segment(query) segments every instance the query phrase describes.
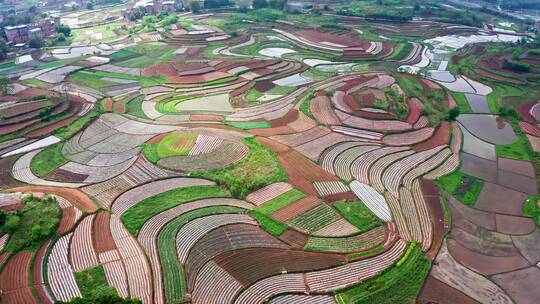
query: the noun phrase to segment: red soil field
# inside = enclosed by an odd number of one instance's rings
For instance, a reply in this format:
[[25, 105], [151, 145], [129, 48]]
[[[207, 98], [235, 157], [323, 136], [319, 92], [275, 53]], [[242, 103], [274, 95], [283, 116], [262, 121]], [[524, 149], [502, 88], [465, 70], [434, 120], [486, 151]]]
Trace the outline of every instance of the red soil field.
[[305, 246], [306, 242], [307, 244], [308, 236], [304, 234], [293, 229], [289, 229], [284, 232], [280, 237], [279, 235], [279, 239], [289, 245], [293, 248], [297, 249], [301, 249]]
[[13, 165], [18, 158], [20, 156], [14, 155], [16, 156], [12, 156], [4, 158], [0, 158], [0, 189], [3, 189], [15, 187], [22, 185], [24, 184], [14, 179], [11, 174]]
[[414, 146], [413, 149], [417, 152], [419, 152], [431, 149], [444, 144], [448, 144], [450, 137], [450, 124], [444, 120], [436, 130], [432, 137], [425, 141]]
[[97, 214], [94, 220], [92, 227], [93, 230], [92, 233], [94, 247], [97, 253], [102, 253], [111, 250], [116, 249], [116, 245], [112, 236], [110, 229], [110, 216], [108, 212], [102, 211]]
[[365, 111], [359, 110], [361, 111], [356, 111], [353, 113], [357, 116], [358, 116], [370, 119], [393, 119], [397, 118], [393, 115], [389, 113], [377, 113]]
[[75, 224], [76, 211], [74, 207], [71, 207], [67, 208], [63, 208], [60, 222], [57, 228], [57, 233], [59, 234], [63, 234], [67, 232], [73, 228]]
[[33, 279], [32, 281], [36, 291], [39, 298], [43, 303], [48, 304], [53, 303], [49, 299], [45, 290], [46, 286], [42, 282], [42, 274], [41, 263], [43, 259], [47, 249], [50, 241], [46, 241], [41, 247], [37, 253], [34, 260], [33, 267]]
[[440, 190], [434, 182], [430, 180], [422, 179], [420, 184], [423, 196], [430, 210], [431, 219], [433, 230], [433, 235], [431, 247], [426, 253], [427, 257], [431, 260], [434, 260], [442, 244], [444, 237], [449, 230], [449, 225], [445, 221], [443, 208], [440, 199]]
[[84, 212], [92, 213], [98, 210], [96, 205], [88, 195], [77, 189], [70, 188], [66, 188], [50, 186], [24, 186], [11, 189], [10, 188], [10, 192], [35, 192], [48, 193], [58, 195], [63, 197], [79, 209]]
[[271, 217], [278, 221], [285, 222], [314, 207], [320, 204], [320, 200], [315, 196], [307, 196], [280, 209], [276, 212], [271, 215]]
[[245, 286], [249, 285], [265, 277], [285, 272], [302, 272], [316, 270], [344, 264], [347, 260], [341, 255], [316, 253], [274, 248], [266, 248], [262, 251], [259, 247], [227, 252], [216, 257], [214, 261], [236, 278], [239, 282]]
[[3, 292], [2, 297], [2, 303], [38, 303], [34, 297], [31, 289], [29, 285], [29, 274], [33, 253], [27, 252], [18, 253], [10, 259], [0, 274], [0, 288]]

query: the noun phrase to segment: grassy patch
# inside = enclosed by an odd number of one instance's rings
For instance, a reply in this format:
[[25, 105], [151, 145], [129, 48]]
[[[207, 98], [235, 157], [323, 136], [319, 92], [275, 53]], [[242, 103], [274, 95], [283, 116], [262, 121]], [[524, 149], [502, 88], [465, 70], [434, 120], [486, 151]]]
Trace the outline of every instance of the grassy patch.
[[22, 250], [33, 251], [37, 250], [43, 243], [47, 239], [55, 235], [55, 231], [60, 221], [61, 210], [54, 196], [46, 196], [43, 198], [37, 198], [30, 194], [23, 197], [22, 202], [26, 207], [20, 210], [9, 212], [0, 211], [0, 215], [5, 221], [0, 227], [0, 234], [4, 234], [8, 233], [11, 235], [8, 242], [3, 251], [15, 253]]
[[257, 121], [253, 122], [226, 122], [225, 125], [227, 125], [241, 129], [246, 130], [253, 129], [266, 128], [270, 128], [271, 126], [270, 122], [264, 121]]
[[523, 214], [526, 216], [532, 217], [538, 227], [540, 227], [540, 205], [539, 207], [538, 202], [540, 199], [540, 195], [533, 195], [528, 198], [523, 205]]
[[454, 98], [456, 102], [461, 113], [472, 113], [473, 111], [469, 103], [468, 102], [464, 93], [456, 92], [450, 92], [450, 93]]
[[142, 109], [142, 103], [144, 100], [145, 96], [141, 95], [130, 101], [127, 105], [126, 114], [132, 115], [139, 118], [148, 119], [148, 118], [144, 113]]
[[211, 207], [201, 208], [184, 214], [176, 218], [163, 227], [158, 236], [157, 243], [161, 266], [163, 270], [163, 285], [165, 292], [166, 303], [182, 303], [186, 290], [186, 283], [185, 274], [183, 268], [178, 262], [177, 252], [175, 240], [177, 234], [180, 228], [191, 220], [213, 214], [236, 213], [242, 213], [246, 210], [237, 207], [223, 206], [213, 206]]
[[507, 121], [512, 127], [517, 136], [517, 140], [511, 144], [500, 144], [496, 145], [496, 151], [498, 157], [503, 157], [521, 160], [531, 160], [534, 156], [535, 153], [530, 146], [528, 139], [524, 133], [519, 125], [517, 120], [513, 118], [508, 118]]
[[133, 52], [128, 50], [122, 49], [110, 55], [109, 58], [112, 61], [116, 61], [120, 60], [133, 56], [137, 55], [137, 53]]
[[347, 259], [349, 260], [353, 260], [360, 257], [375, 253], [379, 252], [383, 250], [384, 250], [384, 246], [380, 245], [376, 247], [365, 251], [360, 252], [347, 255]]
[[97, 117], [101, 114], [98, 110], [94, 110], [89, 113], [68, 125], [55, 130], [52, 134], [56, 136], [63, 139], [68, 139], [70, 138], [81, 130], [94, 120]]
[[213, 180], [222, 185], [226, 186], [234, 197], [242, 199], [248, 194], [269, 184], [288, 180], [286, 173], [280, 164], [275, 153], [259, 143], [253, 138], [244, 138], [244, 144], [246, 144], [250, 150], [250, 155], [243, 160], [229, 167], [222, 169], [209, 172], [204, 172], [194, 173], [191, 175], [201, 177]]
[[413, 48], [413, 44], [405, 41], [406, 42], [398, 43], [397, 44], [390, 58], [389, 59], [398, 61], [401, 60], [405, 59], [406, 56], [411, 52]]
[[450, 193], [460, 201], [465, 204], [469, 206], [474, 206], [482, 189], [483, 185], [483, 180], [468, 174], [466, 174], [460, 171], [456, 171], [450, 174], [439, 178], [435, 181], [437, 185], [446, 191]]
[[103, 266], [99, 265], [99, 266], [75, 273], [75, 279], [83, 297], [91, 297], [105, 294], [112, 294], [116, 295], [117, 293], [115, 289], [109, 286], [104, 271]]
[[143, 143], [142, 151], [147, 160], [155, 164], [156, 163], [161, 159], [157, 151], [157, 144], [151, 144], [145, 143], [144, 145]]
[[286, 206], [306, 196], [304, 193], [297, 189], [292, 189], [284, 193], [265, 203], [261, 206], [256, 209], [259, 212], [263, 214], [269, 215]]
[[123, 214], [121, 218], [128, 230], [134, 235], [135, 235], [145, 222], [156, 214], [181, 204], [201, 199], [207, 198], [228, 197], [230, 194], [218, 186], [191, 186], [193, 187], [188, 187], [173, 189], [145, 199], [129, 209]]
[[353, 287], [343, 290], [336, 295], [338, 303], [414, 303], [416, 297], [419, 293], [423, 285], [431, 265], [429, 261], [418, 246], [414, 246], [410, 251], [408, 256], [403, 261], [401, 265], [396, 265], [386, 270], [380, 275], [365, 281]]
[[47, 88], [48, 86], [49, 85], [45, 82], [38, 79], [26, 79], [19, 82], [22, 84], [25, 85], [32, 87], [41, 88]]
[[505, 97], [518, 97], [524, 94], [523, 90], [515, 86], [499, 84], [496, 85], [490, 84], [493, 90], [493, 92], [487, 96], [488, 105], [491, 113], [497, 113], [500, 106], [505, 105]]
[[68, 162], [68, 161], [62, 154], [63, 143], [58, 143], [47, 147], [38, 153], [31, 161], [30, 168], [32, 172], [37, 176], [41, 177], [46, 175], [50, 173]]
[[193, 146], [185, 143], [187, 142], [193, 142], [197, 139], [197, 134], [193, 133], [181, 133], [183, 134], [176, 133], [172, 133], [167, 135], [158, 143], [156, 148], [159, 158], [164, 158], [174, 156], [184, 156], [188, 154]]
[[333, 205], [343, 217], [353, 225], [363, 232], [368, 231], [374, 228], [383, 224], [383, 221], [381, 220], [372, 213], [370, 209], [366, 207], [364, 203], [360, 201], [355, 201], [349, 202], [345, 201], [341, 201], [334, 204]]
[[287, 225], [284, 224], [275, 220], [268, 216], [255, 210], [252, 210], [248, 213], [252, 216], [258, 221], [261, 227], [262, 228], [273, 236], [278, 237], [282, 234], [287, 230]]

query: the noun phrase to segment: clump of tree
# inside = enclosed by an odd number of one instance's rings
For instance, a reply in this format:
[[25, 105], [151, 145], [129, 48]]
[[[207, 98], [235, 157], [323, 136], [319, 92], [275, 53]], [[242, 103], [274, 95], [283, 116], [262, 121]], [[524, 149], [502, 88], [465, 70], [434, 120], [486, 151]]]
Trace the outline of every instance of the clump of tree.
[[526, 73], [530, 72], [531, 68], [531, 66], [527, 63], [516, 61], [512, 61], [505, 59], [504, 59], [502, 63], [502, 67], [505, 69], [520, 73]]
[[37, 37], [33, 37], [28, 40], [28, 44], [30, 48], [34, 48], [38, 49], [44, 46], [44, 41], [42, 37], [36, 36]]
[[199, 13], [201, 10], [201, 6], [198, 0], [193, 0], [189, 2], [189, 8], [192, 13]]
[[17, 252], [21, 250], [34, 249], [38, 247], [47, 239], [53, 236], [60, 221], [61, 211], [55, 197], [46, 195], [42, 199], [30, 194], [22, 197], [21, 202], [25, 207], [19, 210], [8, 212], [0, 210], [0, 234], [10, 233], [10, 238], [4, 249], [9, 252]]
[[60, 304], [140, 304], [143, 302], [138, 299], [123, 299], [117, 295], [111, 294], [103, 294], [101, 295], [93, 295], [86, 297], [78, 297], [66, 302], [57, 302]]
[[64, 36], [69, 37], [71, 34], [71, 29], [68, 25], [64, 24], [62, 24], [56, 27], [56, 32], [64, 34]]
[[9, 51], [9, 47], [6, 42], [1, 36], [0, 38], [0, 60], [2, 60], [6, 59], [7, 55], [7, 54]]
[[204, 8], [211, 9], [215, 8], [228, 7], [232, 5], [231, 1], [227, 0], [205, 0], [204, 4]]

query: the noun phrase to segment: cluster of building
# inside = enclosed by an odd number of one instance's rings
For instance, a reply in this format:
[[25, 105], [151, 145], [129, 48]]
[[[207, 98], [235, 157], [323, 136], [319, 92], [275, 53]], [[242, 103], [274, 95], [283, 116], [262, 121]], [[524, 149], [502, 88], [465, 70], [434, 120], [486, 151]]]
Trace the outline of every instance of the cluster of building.
[[60, 17], [56, 17], [52, 18], [46, 18], [39, 21], [33, 24], [25, 24], [12, 26], [8, 26], [4, 27], [4, 31], [6, 35], [7, 41], [8, 43], [16, 45], [17, 44], [23, 43], [34, 37], [49, 37], [55, 35], [56, 31], [56, 27], [60, 25]]
[[[145, 1], [140, 1], [122, 11], [122, 14], [125, 19], [130, 19], [132, 15], [143, 8], [144, 8], [145, 15], [156, 15], [162, 12], [174, 12], [177, 7], [182, 8], [188, 6], [188, 0], [174, 0], [170, 1], [154, 0], [149, 0]], [[199, 0], [203, 6], [205, 0]]]

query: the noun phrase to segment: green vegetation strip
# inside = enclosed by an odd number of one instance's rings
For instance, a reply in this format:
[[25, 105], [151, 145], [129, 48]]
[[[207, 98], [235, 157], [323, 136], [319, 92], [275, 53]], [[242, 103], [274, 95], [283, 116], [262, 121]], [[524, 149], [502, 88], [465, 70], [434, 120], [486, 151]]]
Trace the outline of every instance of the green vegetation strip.
[[88, 297], [101, 296], [105, 294], [113, 295], [117, 295], [117, 291], [112, 287], [110, 287], [107, 281], [103, 267], [104, 266], [99, 265], [99, 266], [75, 273], [75, 279], [83, 297]]
[[340, 304], [349, 303], [398, 303], [402, 304], [409, 303], [414, 303], [416, 298], [420, 291], [428, 274], [431, 265], [429, 261], [418, 246], [410, 245], [403, 257], [392, 267], [386, 270], [380, 275], [365, 281], [356, 286], [343, 290], [336, 295], [336, 299]]
[[282, 194], [271, 200], [265, 203], [260, 207], [256, 208], [257, 211], [265, 215], [269, 215], [290, 204], [306, 196], [304, 193], [297, 189], [292, 189], [287, 192]]
[[287, 225], [286, 225], [271, 218], [271, 217], [259, 212], [256, 210], [252, 210], [248, 213], [252, 216], [258, 221], [260, 226], [266, 231], [270, 234], [276, 237], [278, 237], [282, 234], [287, 230]]
[[266, 128], [270, 128], [271, 126], [270, 122], [264, 121], [257, 121], [253, 122], [227, 122], [224, 124], [230, 126], [245, 130], [254, 129]]
[[219, 185], [225, 185], [232, 195], [236, 198], [244, 199], [246, 195], [267, 185], [278, 182], [284, 182], [288, 180], [286, 173], [280, 164], [275, 153], [251, 137], [243, 140], [244, 144], [250, 149], [250, 153], [248, 157], [237, 163], [229, 167], [222, 169], [209, 172], [204, 172], [194, 173], [191, 175], [216, 181]]
[[333, 208], [324, 203], [322, 203], [317, 206], [311, 209], [310, 209], [291, 220], [290, 223], [293, 226], [309, 232], [310, 234], [340, 219], [341, 217]]
[[450, 174], [439, 178], [435, 181], [437, 185], [446, 191], [450, 193], [460, 201], [468, 206], [474, 206], [482, 189], [484, 182], [480, 179], [474, 176], [464, 173], [460, 171], [456, 171]]
[[201, 199], [209, 198], [230, 197], [229, 193], [220, 187], [218, 186], [194, 186], [182, 188], [174, 189], [145, 199], [129, 209], [121, 216], [121, 218], [129, 232], [135, 235], [145, 222], [155, 215], [161, 212], [181, 204]]
[[21, 201], [26, 207], [17, 211], [7, 212], [0, 209], [0, 235], [9, 233], [11, 236], [3, 251], [15, 253], [22, 250], [31, 251], [37, 251], [45, 240], [55, 235], [55, 231], [60, 221], [61, 214], [61, 210], [56, 200], [53, 196], [46, 196], [43, 198], [38, 198], [31, 195], [25, 195]]
[[237, 207], [223, 206], [214, 206], [195, 210], [182, 215], [170, 222], [160, 231], [157, 242], [160, 260], [160, 264], [162, 268], [163, 284], [167, 303], [182, 303], [186, 290], [186, 277], [183, 268], [178, 261], [176, 245], [176, 235], [181, 227], [190, 221], [197, 218], [213, 214], [236, 213], [242, 213], [246, 210]]
[[532, 217], [538, 227], [540, 228], [540, 207], [538, 203], [540, 199], [540, 195], [533, 195], [528, 198], [523, 205], [523, 214], [526, 216]]
[[61, 142], [47, 147], [38, 153], [31, 161], [30, 168], [33, 174], [39, 177], [45, 176], [68, 162], [68, 161], [62, 154], [63, 142]]
[[126, 114], [128, 114], [139, 118], [148, 119], [148, 118], [144, 113], [142, 109], [142, 102], [144, 101], [144, 97], [145, 96], [141, 95], [130, 101], [127, 106]]
[[333, 205], [343, 217], [362, 232], [366, 232], [376, 227], [383, 225], [383, 221], [381, 220], [372, 213], [370, 209], [366, 207], [364, 203], [360, 201], [353, 201], [349, 202], [345, 201], [341, 201], [334, 204]]
[[174, 156], [183, 156], [188, 155], [193, 145], [183, 145], [187, 140], [194, 143], [198, 135], [195, 133], [172, 133], [165, 136], [157, 145], [157, 153], [160, 158], [164, 158]]

